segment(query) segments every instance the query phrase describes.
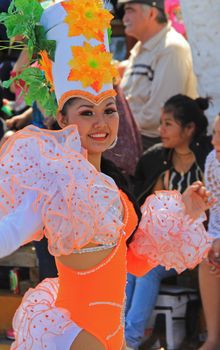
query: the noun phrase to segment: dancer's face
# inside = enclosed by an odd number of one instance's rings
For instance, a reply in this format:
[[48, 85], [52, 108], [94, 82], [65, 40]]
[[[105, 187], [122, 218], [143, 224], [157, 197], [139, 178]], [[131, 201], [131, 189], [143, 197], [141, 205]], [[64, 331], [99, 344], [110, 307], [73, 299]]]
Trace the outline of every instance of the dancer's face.
[[216, 157], [220, 162], [220, 116], [218, 116], [215, 121], [214, 126], [212, 141], [212, 143], [216, 152]]
[[105, 100], [98, 105], [96, 105], [84, 99], [79, 98], [75, 98], [71, 104], [67, 108], [64, 115], [59, 113], [57, 118], [59, 125], [63, 128], [66, 126], [74, 124], [77, 125], [81, 141], [82, 146], [87, 150], [89, 155], [100, 154], [109, 148], [115, 140], [117, 136], [119, 120], [115, 99], [113, 98], [109, 98]]

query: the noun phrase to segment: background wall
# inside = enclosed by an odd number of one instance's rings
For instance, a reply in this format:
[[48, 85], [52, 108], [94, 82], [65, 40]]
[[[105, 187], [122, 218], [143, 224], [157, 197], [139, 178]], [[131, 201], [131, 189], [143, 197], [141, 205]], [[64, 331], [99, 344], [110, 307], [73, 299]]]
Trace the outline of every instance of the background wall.
[[220, 0], [181, 0], [182, 13], [184, 22], [186, 27], [187, 35], [192, 50], [194, 65], [194, 70], [198, 80], [198, 91], [201, 96], [209, 96], [213, 98], [213, 102], [207, 114], [211, 125], [216, 115], [220, 112]]

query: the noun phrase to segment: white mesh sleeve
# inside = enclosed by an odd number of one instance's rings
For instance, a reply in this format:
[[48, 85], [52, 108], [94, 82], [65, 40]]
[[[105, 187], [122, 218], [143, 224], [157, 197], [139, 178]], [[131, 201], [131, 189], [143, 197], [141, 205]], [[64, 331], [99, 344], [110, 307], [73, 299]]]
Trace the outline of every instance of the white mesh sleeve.
[[32, 240], [32, 236], [38, 231], [42, 230], [43, 226], [41, 218], [41, 208], [39, 207], [37, 211], [33, 210], [32, 203], [36, 199], [37, 193], [31, 192], [24, 198], [24, 200], [21, 205], [17, 207], [14, 211], [3, 217], [0, 222], [0, 258], [1, 258], [10, 254], [20, 247], [24, 243]]

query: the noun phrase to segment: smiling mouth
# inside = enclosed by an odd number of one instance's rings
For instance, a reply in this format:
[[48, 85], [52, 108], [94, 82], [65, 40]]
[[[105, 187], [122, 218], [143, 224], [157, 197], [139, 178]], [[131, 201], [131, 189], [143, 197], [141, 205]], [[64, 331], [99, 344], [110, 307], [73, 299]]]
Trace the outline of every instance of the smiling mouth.
[[88, 136], [92, 139], [96, 141], [103, 141], [107, 139], [105, 138], [107, 138], [109, 134], [107, 133], [94, 133], [96, 134], [91, 134]]

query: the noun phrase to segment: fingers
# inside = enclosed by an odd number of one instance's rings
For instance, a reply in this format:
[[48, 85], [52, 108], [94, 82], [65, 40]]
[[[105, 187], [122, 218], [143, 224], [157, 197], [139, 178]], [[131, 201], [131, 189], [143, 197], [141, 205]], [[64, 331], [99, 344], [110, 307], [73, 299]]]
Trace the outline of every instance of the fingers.
[[[208, 254], [208, 261], [209, 269], [210, 273], [215, 275], [218, 277], [220, 277], [220, 260], [219, 239], [217, 239], [213, 244], [211, 249], [210, 250]], [[216, 250], [214, 248], [215, 246]]]
[[201, 197], [204, 199], [208, 199], [211, 195], [211, 194], [206, 188], [203, 184], [202, 182], [198, 181], [196, 182], [194, 182], [191, 186], [190, 185], [188, 189], [191, 191], [195, 192]]
[[195, 182], [190, 186], [191, 190], [195, 192], [200, 196], [203, 201], [205, 205], [205, 210], [209, 209], [215, 202], [216, 204], [217, 199], [213, 197], [210, 191], [208, 191], [201, 181], [196, 181], [198, 182]]
[[211, 274], [217, 276], [215, 277], [220, 277], [220, 269], [214, 265], [213, 265], [211, 266], [210, 267], [210, 272]]
[[200, 181], [195, 181], [195, 183], [194, 181], [190, 187], [193, 189], [197, 190], [201, 187], [204, 186], [202, 182]]

